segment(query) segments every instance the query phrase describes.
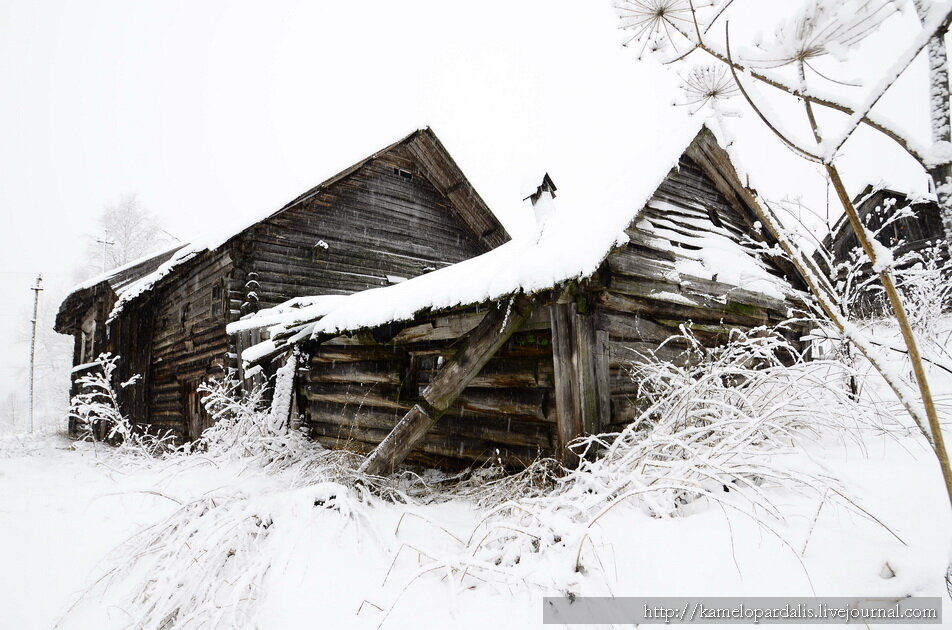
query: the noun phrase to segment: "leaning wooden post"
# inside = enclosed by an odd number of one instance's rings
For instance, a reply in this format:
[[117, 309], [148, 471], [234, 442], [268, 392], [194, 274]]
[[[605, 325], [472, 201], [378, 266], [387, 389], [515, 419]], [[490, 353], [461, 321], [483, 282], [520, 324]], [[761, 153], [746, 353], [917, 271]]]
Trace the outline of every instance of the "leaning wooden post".
[[392, 473], [398, 467], [426, 434], [452, 405], [467, 386], [505, 342], [518, 330], [531, 314], [535, 302], [531, 297], [520, 295], [495, 305], [470, 335], [461, 350], [442, 367], [422, 394], [423, 400], [410, 410], [367, 458], [360, 468], [360, 472], [372, 475], [382, 475]]

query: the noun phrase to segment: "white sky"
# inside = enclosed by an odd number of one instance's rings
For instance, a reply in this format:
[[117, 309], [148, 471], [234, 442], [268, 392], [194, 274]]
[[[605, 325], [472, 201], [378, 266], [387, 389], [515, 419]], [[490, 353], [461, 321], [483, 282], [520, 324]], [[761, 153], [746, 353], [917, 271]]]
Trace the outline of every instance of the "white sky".
[[[523, 175], [548, 169], [564, 195], [579, 197], [615, 175], [612, 165], [631, 143], [657, 143], [685, 112], [670, 106], [678, 82], [671, 72], [622, 48], [610, 0], [365, 1], [357, 3], [303, 1], [173, 0], [0, 0], [0, 211], [0, 277], [6, 298], [0, 306], [0, 394], [25, 367], [29, 350], [21, 338], [27, 325], [33, 277], [42, 271], [52, 294], [63, 292], [73, 282], [72, 265], [81, 258], [102, 208], [126, 193], [137, 193], [142, 204], [162, 218], [170, 232], [186, 240], [221, 223], [263, 216], [331, 174], [418, 127], [431, 124], [481, 194], [514, 234], [525, 228], [532, 214], [520, 198]], [[813, 168], [801, 165], [749, 115], [732, 124], [742, 161], [768, 197], [799, 196], [822, 208], [826, 184]], [[852, 191], [870, 180], [886, 179], [902, 187], [924, 189], [925, 180], [913, 163], [885, 142], [864, 133], [849, 144], [842, 165]], [[918, 64], [885, 101], [882, 110], [927, 141], [924, 64]], [[868, 68], [876, 74], [910, 37], [915, 21], [910, 12], [870, 43]], [[758, 12], [786, 11], [790, 3], [757, 0]]]

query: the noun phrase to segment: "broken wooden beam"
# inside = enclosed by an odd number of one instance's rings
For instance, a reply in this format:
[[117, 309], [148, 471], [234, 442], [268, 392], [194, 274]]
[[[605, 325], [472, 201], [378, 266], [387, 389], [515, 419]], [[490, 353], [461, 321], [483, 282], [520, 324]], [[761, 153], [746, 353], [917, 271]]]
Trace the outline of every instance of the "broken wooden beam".
[[522, 295], [501, 302], [497, 302], [467, 338], [463, 346], [437, 373], [422, 393], [423, 401], [415, 405], [372, 452], [361, 466], [360, 471], [366, 474], [377, 475], [389, 474], [399, 466], [445, 412], [449, 409], [479, 372], [509, 338], [530, 317], [534, 304], [533, 298]]

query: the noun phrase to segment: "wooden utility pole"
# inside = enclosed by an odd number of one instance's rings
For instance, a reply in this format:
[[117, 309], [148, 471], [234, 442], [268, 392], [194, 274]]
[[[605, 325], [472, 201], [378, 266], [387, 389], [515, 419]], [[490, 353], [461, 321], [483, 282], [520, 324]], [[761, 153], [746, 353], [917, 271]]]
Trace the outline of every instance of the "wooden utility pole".
[[43, 290], [41, 286], [42, 279], [42, 275], [38, 274], [35, 285], [31, 289], [34, 293], [33, 313], [31, 323], [32, 324], [30, 370], [29, 402], [30, 432], [33, 433], [35, 428], [34, 423], [35, 365], [36, 332], [38, 316], [39, 294]]

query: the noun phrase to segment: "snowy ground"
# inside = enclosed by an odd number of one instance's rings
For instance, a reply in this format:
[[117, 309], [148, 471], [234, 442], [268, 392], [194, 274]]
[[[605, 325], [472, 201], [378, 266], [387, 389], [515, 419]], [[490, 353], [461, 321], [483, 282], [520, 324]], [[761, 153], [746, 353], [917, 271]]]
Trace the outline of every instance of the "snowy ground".
[[[582, 542], [581, 572], [574, 571], [579, 547], [572, 539], [549, 541], [544, 553], [527, 552], [498, 565], [480, 563], [466, 544], [488, 511], [463, 498], [409, 506], [378, 500], [358, 504], [352, 491], [329, 484], [296, 488], [292, 470], [270, 475], [248, 461], [191, 455], [162, 460], [115, 457], [109, 448], [72, 444], [60, 435], [0, 440], [0, 625], [6, 628], [139, 628], [124, 588], [139, 588], [142, 576], [133, 572], [111, 583], [109, 589], [85, 590], [118, 562], [122, 541], [174, 513], [183, 504], [206, 495], [247, 497], [258, 514], [268, 513], [275, 523], [266, 536], [252, 541], [253, 555], [241, 565], [246, 573], [269, 567], [248, 597], [254, 599], [253, 620], [242, 627], [273, 628], [416, 628], [420, 627], [519, 628], [540, 626], [542, 595], [712, 596], [716, 595], [813, 596], [944, 596], [944, 618], [952, 620], [952, 609], [944, 579], [949, 559], [952, 518], [935, 461], [917, 435], [866, 431], [858, 442], [831, 433], [807, 447], [806, 456], [793, 459], [837, 478], [849, 497], [883, 524], [840, 502], [781, 490], [771, 490], [769, 498], [787, 517], [754, 519], [709, 501], [678, 518], [654, 519], [639, 505], [620, 505], [599, 519]], [[195, 575], [151, 575], [160, 584], [187, 584]], [[952, 392], [952, 377], [935, 373], [937, 388], [946, 401]], [[895, 577], [884, 578], [887, 563]]]

